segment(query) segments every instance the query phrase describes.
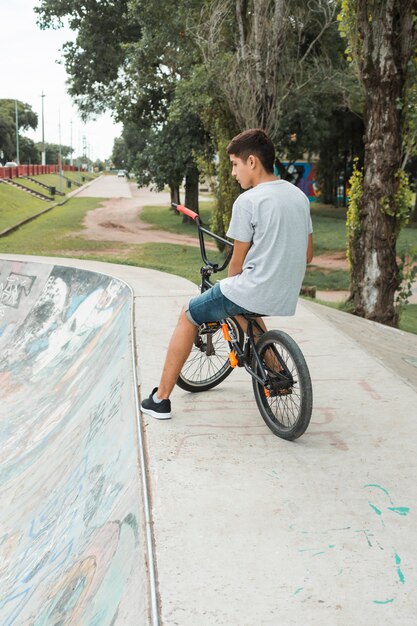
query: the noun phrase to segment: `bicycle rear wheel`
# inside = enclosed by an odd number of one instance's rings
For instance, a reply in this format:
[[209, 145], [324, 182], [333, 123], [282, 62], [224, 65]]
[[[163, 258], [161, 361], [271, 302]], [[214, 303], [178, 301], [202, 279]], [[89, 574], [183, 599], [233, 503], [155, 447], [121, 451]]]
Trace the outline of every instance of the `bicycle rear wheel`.
[[[208, 390], [220, 384], [235, 369], [230, 365], [229, 356], [229, 345], [224, 339], [220, 323], [214, 323], [210, 326], [204, 325], [200, 326], [198, 334], [190, 355], [184, 365], [176, 384], [181, 388], [190, 392], [200, 392]], [[240, 345], [242, 345], [244, 335], [242, 330], [234, 318], [228, 318], [228, 321], [238, 340]]]
[[[308, 427], [312, 413], [313, 397], [310, 374], [302, 352], [294, 340], [284, 332], [273, 330], [264, 334], [257, 343], [257, 348], [264, 370], [268, 376], [268, 383], [266, 387], [253, 378], [253, 390], [258, 408], [266, 424], [275, 435], [288, 440], [293, 440], [301, 436]], [[264, 372], [260, 372], [258, 363], [253, 356], [252, 368], [259, 376], [263, 376]]]

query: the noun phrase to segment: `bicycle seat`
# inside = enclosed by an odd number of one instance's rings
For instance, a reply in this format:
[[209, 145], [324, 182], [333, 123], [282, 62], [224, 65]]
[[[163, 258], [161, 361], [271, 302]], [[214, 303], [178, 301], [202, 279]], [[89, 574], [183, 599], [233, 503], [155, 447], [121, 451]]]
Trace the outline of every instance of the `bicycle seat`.
[[240, 314], [243, 317], [248, 320], [253, 319], [255, 319], [259, 317], [268, 317], [268, 316], [264, 314], [254, 313], [247, 313], [243, 314], [244, 313]]

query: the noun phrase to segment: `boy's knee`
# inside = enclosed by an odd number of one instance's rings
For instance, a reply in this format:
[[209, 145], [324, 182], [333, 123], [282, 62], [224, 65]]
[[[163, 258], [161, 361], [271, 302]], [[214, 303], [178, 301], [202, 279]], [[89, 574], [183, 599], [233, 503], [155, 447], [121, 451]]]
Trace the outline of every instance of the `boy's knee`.
[[185, 306], [183, 306], [180, 314], [178, 322], [179, 324], [183, 324], [192, 325], [192, 323], [189, 318], [187, 314], [187, 307]]

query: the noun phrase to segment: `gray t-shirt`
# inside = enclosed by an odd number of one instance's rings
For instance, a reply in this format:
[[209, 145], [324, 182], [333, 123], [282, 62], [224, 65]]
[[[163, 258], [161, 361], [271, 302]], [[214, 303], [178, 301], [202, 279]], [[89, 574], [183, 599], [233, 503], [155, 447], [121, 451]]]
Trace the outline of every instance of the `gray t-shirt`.
[[287, 181], [277, 180], [261, 183], [240, 195], [234, 203], [227, 236], [235, 240], [253, 243], [245, 259], [241, 274], [220, 280], [220, 287], [223, 294], [233, 302], [250, 311], [266, 315], [278, 315], [285, 316], [294, 314], [306, 267], [306, 256], [308, 237], [312, 230], [309, 201], [306, 195], [297, 187]]

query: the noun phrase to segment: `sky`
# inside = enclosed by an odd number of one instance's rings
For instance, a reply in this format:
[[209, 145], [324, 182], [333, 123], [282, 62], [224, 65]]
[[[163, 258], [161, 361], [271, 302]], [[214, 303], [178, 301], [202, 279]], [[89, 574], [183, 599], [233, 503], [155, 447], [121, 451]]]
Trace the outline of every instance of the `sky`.
[[42, 126], [41, 121], [42, 101], [41, 94], [44, 93], [44, 116], [45, 142], [58, 144], [61, 135], [61, 144], [71, 145], [71, 134], [74, 156], [82, 155], [84, 135], [86, 139], [88, 156], [93, 160], [99, 158], [103, 160], [111, 156], [114, 139], [121, 135], [122, 125], [114, 123], [109, 113], [101, 116], [94, 121], [83, 123], [66, 90], [66, 74], [64, 66], [56, 62], [61, 58], [61, 48], [65, 42], [74, 38], [74, 33], [66, 28], [55, 30], [41, 30], [36, 23], [36, 15], [32, 9], [40, 3], [33, 0], [0, 0], [0, 39], [1, 45], [0, 78], [0, 99], [6, 98], [19, 100], [29, 104], [38, 115], [38, 127], [36, 131], [26, 131], [22, 133], [37, 142], [42, 140]]

